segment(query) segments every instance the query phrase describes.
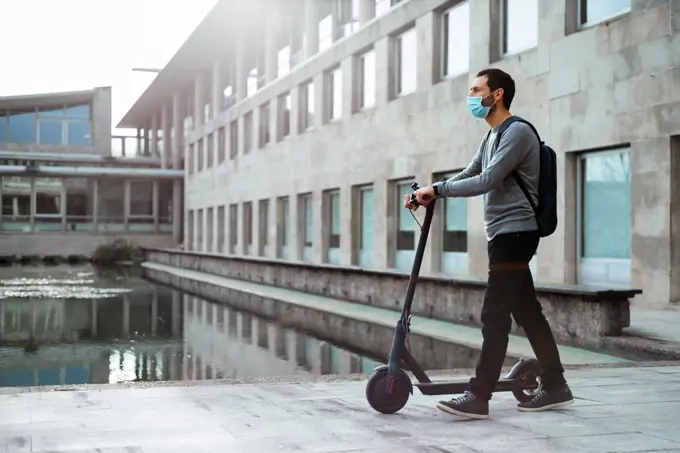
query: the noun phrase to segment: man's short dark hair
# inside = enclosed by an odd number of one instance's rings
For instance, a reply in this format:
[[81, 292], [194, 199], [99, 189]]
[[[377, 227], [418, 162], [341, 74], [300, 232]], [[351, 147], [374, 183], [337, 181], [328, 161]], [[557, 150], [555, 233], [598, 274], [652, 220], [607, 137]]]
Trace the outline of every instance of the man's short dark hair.
[[509, 74], [498, 68], [489, 68], [481, 70], [477, 73], [476, 77], [487, 76], [487, 84], [492, 92], [501, 88], [504, 90], [503, 98], [503, 104], [505, 108], [509, 110], [515, 95], [515, 82]]

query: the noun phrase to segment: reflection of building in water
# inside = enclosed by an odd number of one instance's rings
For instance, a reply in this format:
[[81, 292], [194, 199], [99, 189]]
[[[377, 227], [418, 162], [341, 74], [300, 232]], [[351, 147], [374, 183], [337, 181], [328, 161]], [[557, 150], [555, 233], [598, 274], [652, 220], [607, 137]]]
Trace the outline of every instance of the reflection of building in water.
[[376, 362], [291, 329], [287, 329], [247, 313], [240, 312], [190, 296], [184, 296], [184, 348], [183, 377], [188, 380], [219, 378], [238, 378], [308, 374], [343, 374], [369, 372], [376, 366]]
[[[9, 299], [0, 301], [0, 386], [17, 386], [104, 383], [137, 380], [173, 380], [181, 377], [181, 344], [182, 314], [181, 297], [164, 288], [149, 287], [138, 289], [131, 293], [107, 299], [52, 299]], [[26, 354], [23, 349], [34, 345], [38, 347], [36, 353]]]

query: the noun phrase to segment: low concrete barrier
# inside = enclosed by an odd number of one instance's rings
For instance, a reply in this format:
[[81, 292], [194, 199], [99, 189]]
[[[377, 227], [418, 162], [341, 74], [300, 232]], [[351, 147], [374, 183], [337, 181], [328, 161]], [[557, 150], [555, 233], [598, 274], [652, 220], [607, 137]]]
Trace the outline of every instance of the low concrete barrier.
[[[409, 275], [398, 271], [365, 269], [356, 267], [344, 267], [252, 257], [240, 257], [171, 249], [156, 249], [143, 249], [146, 261], [237, 279], [332, 297], [348, 301], [397, 311], [401, 309]], [[536, 290], [546, 317], [553, 328], [558, 341], [564, 344], [596, 346], [602, 343], [602, 337], [622, 335], [622, 328], [630, 326], [630, 299], [643, 291], [634, 289], [615, 289], [569, 285], [548, 285], [537, 283]], [[419, 278], [412, 310], [413, 314], [461, 324], [481, 326], [481, 309], [486, 282], [481, 279], [426, 275]], [[513, 322], [512, 333], [523, 336], [523, 330]]]

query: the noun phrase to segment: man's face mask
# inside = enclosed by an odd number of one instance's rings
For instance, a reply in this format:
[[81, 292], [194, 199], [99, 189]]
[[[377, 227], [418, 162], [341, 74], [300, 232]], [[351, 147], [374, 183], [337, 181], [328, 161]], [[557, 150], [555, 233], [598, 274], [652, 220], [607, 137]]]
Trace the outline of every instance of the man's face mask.
[[467, 99], [467, 107], [469, 112], [476, 118], [483, 119], [487, 117], [492, 108], [495, 104], [495, 102], [489, 106], [482, 105], [483, 100], [492, 95], [493, 92], [486, 96], [480, 96], [476, 97], [468, 96]]

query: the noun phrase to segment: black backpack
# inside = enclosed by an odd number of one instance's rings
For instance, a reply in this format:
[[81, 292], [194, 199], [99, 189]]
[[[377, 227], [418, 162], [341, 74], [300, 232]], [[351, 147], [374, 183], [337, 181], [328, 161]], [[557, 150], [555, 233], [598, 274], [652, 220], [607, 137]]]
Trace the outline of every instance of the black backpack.
[[505, 121], [499, 128], [496, 141], [494, 147], [497, 148], [500, 142], [501, 136], [510, 125], [518, 121], [529, 125], [539, 140], [540, 146], [540, 163], [538, 193], [538, 206], [535, 205], [518, 173], [513, 171], [513, 177], [523, 192], [530, 204], [535, 214], [541, 238], [553, 234], [556, 229], [558, 223], [557, 214], [557, 181], [556, 152], [548, 145], [543, 142], [534, 126], [529, 122], [518, 116], [512, 116]]

